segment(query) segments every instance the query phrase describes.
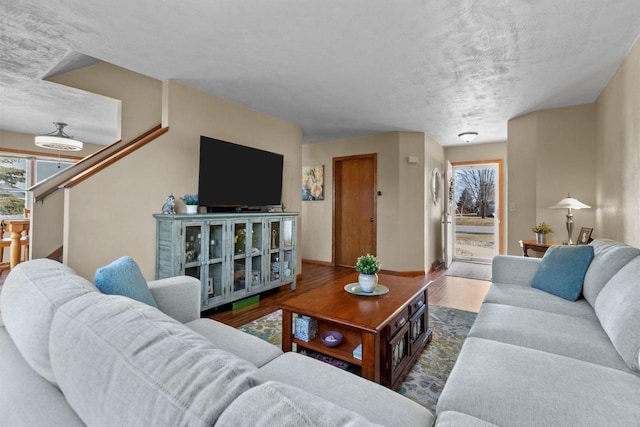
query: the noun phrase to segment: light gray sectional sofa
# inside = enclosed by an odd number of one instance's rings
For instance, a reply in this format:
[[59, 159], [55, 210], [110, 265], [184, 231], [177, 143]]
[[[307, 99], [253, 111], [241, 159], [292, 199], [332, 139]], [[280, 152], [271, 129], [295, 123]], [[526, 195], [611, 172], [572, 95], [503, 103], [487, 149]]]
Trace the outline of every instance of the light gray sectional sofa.
[[149, 286], [160, 310], [126, 297], [102, 294], [88, 281], [78, 276], [68, 267], [51, 260], [39, 259], [22, 263], [10, 272], [0, 295], [0, 311], [4, 325], [0, 327], [0, 425], [7, 426], [231, 426], [303, 426], [374, 425], [432, 426], [434, 419], [430, 412], [416, 403], [386, 388], [308, 357], [292, 353], [283, 354], [280, 349], [264, 341], [209, 319], [200, 319], [200, 285], [197, 279], [182, 277], [150, 282]]
[[640, 426], [640, 249], [609, 240], [596, 240], [591, 243], [595, 252], [583, 281], [583, 296], [574, 303], [530, 286], [542, 259], [498, 255], [493, 262], [493, 282], [437, 404], [437, 426], [617, 426]]

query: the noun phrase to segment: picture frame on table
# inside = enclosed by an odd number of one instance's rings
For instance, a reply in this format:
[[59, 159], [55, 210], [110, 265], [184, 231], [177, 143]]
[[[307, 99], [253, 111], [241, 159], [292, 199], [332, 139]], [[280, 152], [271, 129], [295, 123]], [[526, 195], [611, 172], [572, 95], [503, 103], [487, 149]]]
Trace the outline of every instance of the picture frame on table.
[[578, 245], [586, 245], [590, 243], [592, 241], [591, 236], [593, 229], [593, 228], [582, 227], [580, 230], [576, 243]]

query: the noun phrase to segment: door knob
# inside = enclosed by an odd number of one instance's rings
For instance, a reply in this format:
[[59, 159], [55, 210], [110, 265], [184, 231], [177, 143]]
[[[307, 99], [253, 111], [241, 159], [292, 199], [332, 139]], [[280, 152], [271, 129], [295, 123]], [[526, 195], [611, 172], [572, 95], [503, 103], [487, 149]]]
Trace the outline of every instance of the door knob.
[[374, 217], [370, 217], [369, 220], [369, 221], [373, 223], [374, 221], [375, 223], [375, 218]]

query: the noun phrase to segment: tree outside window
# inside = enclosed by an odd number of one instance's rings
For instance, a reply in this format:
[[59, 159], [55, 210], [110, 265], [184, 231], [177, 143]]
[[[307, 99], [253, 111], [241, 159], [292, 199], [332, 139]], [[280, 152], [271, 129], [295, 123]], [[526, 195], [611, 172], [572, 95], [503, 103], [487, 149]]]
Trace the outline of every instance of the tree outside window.
[[43, 159], [32, 157], [16, 157], [2, 156], [0, 159], [0, 216], [22, 216], [26, 205], [27, 189], [47, 178], [70, 166], [74, 162]]
[[484, 218], [488, 216], [492, 217], [495, 206], [495, 170], [491, 168], [470, 168], [464, 169], [456, 170], [456, 189], [458, 194], [460, 194], [458, 205], [463, 207], [465, 212], [476, 212], [478, 216]]

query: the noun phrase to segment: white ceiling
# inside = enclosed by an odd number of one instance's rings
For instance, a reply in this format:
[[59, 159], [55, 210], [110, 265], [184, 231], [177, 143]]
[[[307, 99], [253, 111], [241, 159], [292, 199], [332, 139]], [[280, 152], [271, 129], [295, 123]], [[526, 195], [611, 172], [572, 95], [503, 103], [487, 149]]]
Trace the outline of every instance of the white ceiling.
[[0, 129], [33, 134], [54, 131], [53, 121], [68, 122], [67, 133], [87, 142], [107, 144], [117, 139], [117, 104], [111, 100], [41, 80], [46, 75], [84, 65], [95, 58], [162, 80], [169, 78], [301, 125], [305, 142], [316, 142], [396, 130], [425, 132], [444, 146], [460, 144], [457, 134], [468, 130], [480, 133], [475, 142], [505, 141], [508, 119], [540, 109], [593, 102], [640, 34], [640, 1], [636, 0], [306, 0], [46, 0], [0, 0]]

